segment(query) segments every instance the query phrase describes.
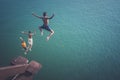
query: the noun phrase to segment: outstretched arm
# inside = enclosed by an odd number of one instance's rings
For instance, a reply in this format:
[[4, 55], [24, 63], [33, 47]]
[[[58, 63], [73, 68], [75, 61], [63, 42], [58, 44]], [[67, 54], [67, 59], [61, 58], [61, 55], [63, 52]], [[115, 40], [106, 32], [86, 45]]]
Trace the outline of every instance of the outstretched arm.
[[54, 17], [54, 13], [53, 15], [48, 19], [52, 19]]
[[36, 17], [41, 19], [43, 17], [36, 15], [38, 14], [32, 13], [32, 15]]
[[20, 33], [25, 34], [29, 35], [28, 34], [28, 32], [21, 31], [23, 32]]

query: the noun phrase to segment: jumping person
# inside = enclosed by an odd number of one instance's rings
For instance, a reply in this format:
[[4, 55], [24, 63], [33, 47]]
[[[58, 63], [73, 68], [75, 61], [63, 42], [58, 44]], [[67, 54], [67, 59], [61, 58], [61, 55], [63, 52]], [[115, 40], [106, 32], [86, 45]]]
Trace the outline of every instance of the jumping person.
[[43, 12], [43, 16], [39, 16], [34, 13], [32, 13], [32, 15], [40, 19], [42, 19], [43, 23], [43, 25], [39, 27], [39, 28], [42, 36], [43, 34], [43, 30], [41, 29], [44, 29], [50, 32], [51, 33], [47, 36], [46, 40], [48, 41], [50, 38], [54, 33], [54, 32], [49, 26], [49, 20], [53, 18], [54, 17], [54, 13], [51, 17], [48, 17], [46, 12]]
[[32, 33], [31, 31], [26, 32], [22, 31], [21, 33], [28, 35], [28, 50], [32, 51], [31, 50], [33, 45], [33, 40], [32, 36], [36, 34], [36, 32]]

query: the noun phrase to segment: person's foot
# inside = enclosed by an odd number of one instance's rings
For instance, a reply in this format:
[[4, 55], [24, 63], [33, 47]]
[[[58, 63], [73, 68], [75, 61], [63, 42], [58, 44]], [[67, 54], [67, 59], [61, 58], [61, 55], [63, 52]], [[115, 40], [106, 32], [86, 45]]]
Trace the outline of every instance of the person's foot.
[[43, 36], [43, 30], [41, 33], [41, 36]]
[[48, 41], [50, 39], [49, 35], [46, 39]]
[[24, 52], [25, 56], [27, 53], [28, 52]]

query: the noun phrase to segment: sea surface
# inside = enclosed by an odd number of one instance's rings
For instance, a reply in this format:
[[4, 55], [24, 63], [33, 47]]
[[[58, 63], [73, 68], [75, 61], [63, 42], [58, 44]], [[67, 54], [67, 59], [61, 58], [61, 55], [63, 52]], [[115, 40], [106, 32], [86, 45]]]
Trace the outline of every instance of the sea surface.
[[[14, 57], [21, 56], [28, 58], [29, 61], [34, 60], [42, 64], [41, 70], [34, 76], [34, 80], [120, 80], [120, 0], [0, 0], [0, 66], [7, 66]], [[41, 20], [31, 15], [33, 12], [41, 16], [44, 11], [48, 12], [48, 16], [50, 16], [54, 13], [55, 14], [54, 18], [50, 20], [49, 26], [55, 31], [55, 34], [51, 37], [49, 41], [46, 41], [46, 37], [48, 36], [49, 32], [44, 29], [44, 34], [45, 35], [41, 36], [38, 27], [43, 24]], [[33, 38], [33, 44], [32, 51], [25, 55], [22, 49], [21, 44], [19, 37], [23, 37], [26, 42], [27, 42], [28, 35], [21, 34], [21, 31], [32, 31], [32, 32], [36, 31], [36, 35]]]

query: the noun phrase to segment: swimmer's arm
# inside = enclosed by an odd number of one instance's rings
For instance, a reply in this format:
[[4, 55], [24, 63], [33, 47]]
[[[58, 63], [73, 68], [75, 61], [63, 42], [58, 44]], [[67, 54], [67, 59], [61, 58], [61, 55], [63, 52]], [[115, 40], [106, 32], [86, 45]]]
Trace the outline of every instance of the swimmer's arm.
[[21, 33], [23, 34], [27, 34], [28, 36], [28, 33], [23, 31]]
[[54, 17], [54, 13], [52, 16], [47, 19], [52, 19]]
[[32, 15], [38, 18], [42, 19], [42, 17], [37, 15], [38, 14], [32, 13]]

